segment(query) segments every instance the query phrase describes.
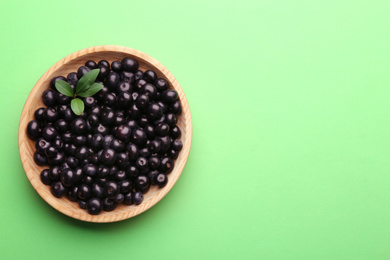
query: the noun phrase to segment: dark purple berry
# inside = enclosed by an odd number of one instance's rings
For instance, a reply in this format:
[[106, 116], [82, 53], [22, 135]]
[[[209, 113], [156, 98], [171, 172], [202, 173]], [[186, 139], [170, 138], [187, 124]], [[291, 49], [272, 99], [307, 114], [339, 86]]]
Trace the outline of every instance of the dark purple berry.
[[98, 80], [103, 81], [106, 79], [110, 71], [110, 69], [106, 67], [102, 67], [98, 68], [100, 69], [99, 73], [97, 77]]
[[162, 92], [161, 95], [161, 99], [162, 101], [167, 103], [171, 103], [175, 102], [178, 98], [178, 94], [176, 90], [174, 90], [170, 89], [172, 90], [167, 90]]
[[135, 80], [138, 80], [143, 78], [143, 72], [139, 70], [134, 74]]
[[74, 169], [78, 167], [78, 159], [76, 159], [76, 158], [72, 156], [68, 156], [66, 160], [67, 163], [70, 168]]
[[71, 126], [72, 132], [77, 135], [82, 135], [86, 133], [87, 129], [87, 125], [85, 120], [81, 118], [77, 118], [72, 121]]
[[66, 193], [66, 197], [71, 201], [76, 202], [78, 201], [77, 190], [78, 192], [78, 188], [77, 186], [73, 186], [69, 188], [68, 189]]
[[160, 163], [160, 161], [159, 157], [155, 156], [151, 156], [148, 160], [148, 165], [150, 169], [155, 170], [159, 167]]
[[124, 92], [128, 93], [128, 94], [132, 92], [132, 87], [130, 83], [126, 81], [121, 81], [117, 86], [117, 90], [116, 88], [117, 93], [121, 93]]
[[87, 164], [83, 166], [83, 172], [84, 174], [89, 176], [94, 177], [96, 176], [98, 171], [98, 167], [95, 165], [89, 164]]
[[52, 107], [56, 105], [56, 92], [50, 89], [46, 90], [45, 90], [42, 95], [42, 100], [44, 104], [48, 107]]
[[103, 198], [103, 210], [107, 212], [112, 211], [117, 207], [117, 203], [113, 200], [109, 198], [105, 198], [104, 200]]
[[168, 135], [168, 134], [170, 130], [170, 128], [168, 124], [164, 123], [159, 123], [161, 124], [156, 125], [155, 130], [156, 135], [160, 136], [164, 136]]
[[117, 152], [123, 152], [125, 149], [125, 143], [122, 141], [117, 139], [113, 139], [110, 145], [110, 149], [111, 148]]
[[108, 125], [112, 124], [115, 120], [115, 114], [114, 110], [110, 108], [105, 108], [107, 109], [103, 110], [101, 118], [101, 123], [107, 125]]
[[144, 198], [143, 195], [144, 194], [140, 191], [136, 191], [135, 193], [134, 191], [132, 198], [133, 196], [133, 201], [135, 205], [140, 205], [142, 202]]
[[55, 108], [52, 108], [48, 107], [44, 112], [44, 119], [48, 122], [54, 122], [59, 119], [59, 114]]
[[94, 183], [95, 179], [93, 177], [89, 176], [84, 176], [82, 180], [82, 183], [90, 186], [91, 185]]
[[137, 121], [138, 125], [143, 128], [144, 127], [148, 124], [149, 124], [149, 123], [148, 119], [146, 115], [144, 115], [140, 117]]
[[120, 78], [122, 82], [123, 81], [128, 82], [132, 84], [134, 83], [136, 79], [135, 78], [135, 74], [131, 72], [126, 71], [122, 71], [120, 74]]
[[108, 134], [109, 132], [109, 128], [106, 126], [102, 124], [100, 124], [94, 129], [94, 133], [96, 134], [100, 134], [103, 135], [103, 136]]
[[104, 188], [104, 193], [106, 197], [111, 199], [116, 197], [119, 192], [119, 188], [117, 183], [113, 181], [108, 181], [110, 182], [107, 182]]
[[107, 86], [109, 90], [114, 91], [116, 90], [117, 86], [119, 83], [120, 82], [120, 78], [119, 74], [113, 71], [110, 71], [108, 74], [106, 81], [106, 86]]
[[161, 173], [157, 170], [152, 170], [154, 171], [149, 171], [147, 175], [150, 181], [151, 185], [155, 185], [157, 183], [153, 182], [155, 181], [155, 177], [159, 174]]
[[98, 176], [101, 178], [106, 178], [110, 173], [110, 169], [107, 167], [103, 165], [100, 165], [98, 168]]
[[49, 169], [45, 169], [41, 171], [40, 178], [43, 184], [44, 183], [45, 185], [49, 185], [53, 182], [52, 181], [49, 176]]
[[72, 143], [76, 146], [82, 146], [86, 144], [87, 142], [87, 137], [84, 135], [73, 135], [72, 138]]
[[143, 79], [138, 79], [140, 80], [136, 80], [135, 83], [135, 91], [140, 92], [141, 92], [142, 86], [146, 84], [147, 82], [147, 81]]
[[143, 95], [140, 95], [136, 98], [135, 103], [138, 109], [143, 109], [147, 108], [150, 102], [150, 100], [149, 96], [145, 95], [146, 94], [141, 94]]
[[155, 100], [157, 96], [157, 91], [156, 87], [152, 84], [151, 83], [147, 83], [143, 85], [141, 89], [141, 93], [146, 95], [149, 96], [150, 100]]
[[66, 121], [71, 122], [76, 118], [75, 113], [74, 115], [73, 111], [70, 110], [72, 109], [67, 108], [69, 109], [66, 109], [61, 112], [62, 116]]
[[155, 85], [156, 89], [160, 92], [167, 90], [169, 88], [169, 84], [165, 79], [161, 78], [160, 78], [156, 80]]
[[62, 94], [58, 92], [56, 94], [56, 100], [58, 104], [65, 105], [69, 104], [71, 102], [71, 98], [68, 96]]
[[152, 154], [159, 153], [161, 149], [161, 141], [156, 139], [150, 142], [148, 146], [149, 150]]
[[143, 77], [146, 81], [150, 83], [154, 83], [157, 79], [157, 75], [154, 71], [150, 70], [148, 70], [144, 72]]
[[116, 160], [116, 152], [112, 149], [108, 148], [110, 149], [104, 149], [101, 154], [99, 158], [99, 159], [103, 164], [108, 165], [112, 165]]
[[174, 160], [178, 158], [179, 152], [175, 150], [172, 149], [170, 150], [166, 153], [167, 156]]
[[134, 59], [126, 57], [127, 58], [122, 59], [121, 63], [121, 67], [123, 71], [126, 71], [133, 72], [133, 73], [137, 72], [139, 66], [138, 62]]
[[164, 153], [168, 151], [170, 148], [171, 144], [171, 140], [169, 136], [162, 136], [164, 137], [160, 137], [159, 139], [161, 142], [161, 146], [160, 153]]
[[82, 77], [91, 70], [89, 67], [85, 66], [82, 66], [78, 69], [77, 74], [77, 78], [80, 79]]
[[66, 187], [71, 187], [74, 183], [75, 185], [76, 179], [77, 179], [75, 174], [73, 170], [69, 168], [68, 169], [64, 169], [61, 173], [61, 175], [60, 179], [62, 184]]
[[136, 159], [136, 165], [135, 163], [136, 167], [140, 170], [143, 170], [147, 168], [148, 166], [148, 160], [144, 157], [138, 157], [137, 161]]
[[124, 195], [121, 193], [120, 193], [113, 199], [115, 203], [120, 203], [124, 201]]
[[104, 104], [109, 107], [114, 107], [114, 106], [116, 103], [116, 95], [113, 93], [108, 93], [104, 98]]
[[65, 161], [65, 153], [63, 152], [59, 152], [54, 155], [56, 156], [50, 157], [47, 159], [49, 164], [55, 166], [53, 165], [57, 166], [62, 165]]
[[140, 192], [145, 193], [150, 189], [150, 182], [149, 178], [145, 175], [140, 175], [136, 177], [134, 185], [135, 185], [135, 189], [138, 191], [142, 191]]
[[76, 86], [78, 82], [77, 74], [76, 72], [72, 72], [68, 74], [67, 77], [66, 81], [71, 85]]
[[181, 136], [181, 131], [178, 126], [174, 126], [176, 127], [171, 128], [170, 132], [170, 136], [173, 138], [180, 138]]
[[178, 139], [176, 139], [172, 142], [171, 146], [173, 150], [177, 151], [181, 151], [183, 146], [182, 141]]
[[104, 190], [102, 186], [97, 183], [93, 183], [91, 187], [92, 187], [92, 196], [95, 197], [100, 198], [104, 198]]
[[101, 200], [98, 198], [90, 198], [87, 203], [86, 208], [89, 214], [93, 215], [97, 215], [101, 212], [103, 208], [103, 204]]
[[169, 110], [169, 106], [166, 104], [160, 101], [158, 101], [157, 104], [161, 107], [164, 114], [168, 112]]
[[79, 200], [78, 203], [81, 209], [86, 209], [87, 203], [85, 200]]
[[100, 119], [99, 121], [99, 116], [96, 114], [90, 114], [87, 119], [87, 122], [93, 127], [95, 127], [99, 125]]
[[101, 148], [103, 143], [104, 138], [103, 135], [98, 133], [99, 134], [94, 134], [90, 142], [88, 142], [88, 144], [92, 149], [97, 150]]
[[54, 90], [56, 90], [55, 83], [56, 81], [60, 80], [67, 81], [67, 80], [66, 78], [62, 76], [57, 76], [59, 77], [54, 77], [50, 82], [50, 88]]
[[42, 155], [37, 152], [35, 152], [34, 155], [34, 160], [37, 165], [41, 166], [46, 165], [48, 164], [48, 160], [47, 160], [46, 156]]
[[63, 119], [58, 119], [60, 120], [57, 120], [54, 124], [57, 130], [63, 133], [68, 131], [70, 127], [68, 122], [67, 121]]
[[55, 167], [51, 167], [49, 170], [49, 178], [53, 181], [59, 181], [60, 179], [61, 174], [62, 170], [60, 167], [56, 166]]
[[86, 109], [90, 109], [94, 107], [95, 106], [97, 102], [95, 98], [93, 97], [87, 97], [83, 99], [84, 103]]
[[131, 205], [134, 204], [133, 199], [133, 192], [129, 192], [125, 194], [124, 193], [124, 197], [123, 204], [127, 205]]
[[168, 113], [168, 115], [167, 113], [165, 117], [165, 121], [170, 127], [174, 127], [177, 123], [177, 119], [176, 115], [172, 113]]
[[78, 168], [74, 169], [74, 170], [76, 178], [76, 183], [79, 184], [81, 182], [84, 177], [84, 176], [83, 172], [81, 168]]
[[55, 157], [58, 152], [58, 150], [54, 147], [53, 146], [49, 146], [49, 147], [45, 149], [45, 153], [46, 157], [50, 158]]
[[104, 149], [105, 148], [111, 148], [111, 145], [114, 139], [115, 139], [114, 136], [110, 135], [105, 135], [107, 136], [104, 136], [102, 145]]
[[115, 136], [120, 140], [127, 140], [129, 139], [131, 134], [131, 130], [129, 126], [125, 125], [121, 125], [116, 129]]
[[135, 103], [133, 103], [132, 105], [131, 103], [129, 110], [128, 108], [127, 113], [129, 117], [129, 119], [136, 119], [140, 117], [141, 113], [140, 109], [137, 107]]
[[100, 68], [104, 67], [110, 69], [110, 63], [106, 60], [100, 60], [98, 63], [98, 67]]
[[147, 112], [147, 116], [153, 121], [157, 120], [158, 119], [163, 115], [163, 111], [161, 107], [161, 106], [156, 103], [151, 103], [148, 107]]
[[89, 152], [87, 147], [85, 146], [81, 146], [81, 147], [77, 149], [75, 156], [79, 161], [82, 160], [87, 159], [89, 155]]
[[138, 158], [139, 152], [139, 148], [137, 147], [138, 146], [132, 143], [129, 143], [126, 148], [128, 156], [129, 156], [129, 160], [134, 161]]
[[130, 165], [126, 171], [126, 175], [130, 178], [133, 178], [139, 175], [139, 171], [136, 166], [131, 165], [131, 167]]
[[83, 200], [89, 199], [92, 195], [92, 192], [90, 186], [86, 184], [82, 184], [78, 187], [78, 191], [77, 194], [80, 199]]
[[57, 181], [52, 183], [50, 189], [51, 192], [55, 197], [60, 198], [65, 194], [67, 190], [66, 189], [61, 182]]
[[128, 167], [130, 163], [129, 162], [129, 158], [127, 154], [128, 153], [118, 153], [117, 156], [116, 160], [116, 164], [119, 168], [124, 169], [122, 168], [126, 168]]
[[130, 192], [133, 188], [133, 184], [130, 180], [126, 179], [127, 180], [123, 180], [119, 182], [119, 185], [120, 193], [126, 193]]
[[85, 66], [89, 67], [91, 70], [94, 69], [98, 68], [98, 67], [95, 61], [89, 60], [85, 63]]
[[163, 157], [161, 160], [160, 165], [158, 169], [163, 173], [167, 174], [171, 172], [172, 172], [174, 165], [174, 161], [172, 159], [167, 157]]
[[112, 62], [111, 65], [111, 69], [116, 72], [120, 72], [121, 70], [121, 61], [116, 60]]
[[177, 115], [180, 115], [182, 113], [182, 109], [181, 104], [179, 100], [178, 100], [174, 102], [170, 105], [170, 109], [172, 112], [173, 113]]
[[125, 92], [122, 92], [118, 94], [117, 99], [117, 103], [118, 107], [123, 108], [127, 108], [131, 105], [132, 101], [132, 97], [129, 93]]
[[44, 112], [46, 108], [42, 107], [40, 108], [38, 108], [34, 113], [34, 118], [39, 121], [43, 121], [44, 119]]
[[35, 146], [37, 152], [42, 155], [45, 155], [45, 152], [48, 147], [50, 147], [50, 143], [49, 142], [42, 138], [41, 138], [36, 141]]
[[157, 186], [161, 188], [165, 186], [167, 184], [168, 180], [167, 176], [165, 174], [161, 173], [160, 173], [156, 175], [155, 178], [154, 182]]
[[113, 124], [116, 126], [123, 124], [127, 123], [126, 122], [126, 118], [124, 114], [120, 111], [118, 112], [116, 112], [115, 115], [115, 119]]
[[37, 120], [33, 120], [29, 122], [27, 128], [27, 133], [29, 137], [31, 140], [35, 140], [39, 138], [41, 135], [41, 129]]
[[142, 146], [146, 144], [147, 138], [145, 131], [140, 128], [136, 129], [135, 128], [132, 132], [132, 141], [136, 144], [140, 146]]
[[119, 182], [125, 180], [127, 176], [126, 177], [126, 172], [123, 170], [119, 170], [115, 173], [114, 178], [115, 180]]

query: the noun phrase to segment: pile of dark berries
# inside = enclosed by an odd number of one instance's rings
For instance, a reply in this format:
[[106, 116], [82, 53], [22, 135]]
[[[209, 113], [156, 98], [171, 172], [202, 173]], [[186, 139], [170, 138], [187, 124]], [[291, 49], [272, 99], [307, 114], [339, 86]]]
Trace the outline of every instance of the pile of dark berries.
[[[70, 201], [78, 202], [79, 206], [95, 216], [102, 211], [112, 211], [121, 203], [125, 205], [139, 205], [143, 200], [143, 194], [149, 190], [152, 184], [163, 188], [167, 183], [168, 179], [167, 175], [173, 170], [174, 162], [182, 148], [181, 132], [177, 125], [178, 117], [182, 111], [177, 92], [169, 87], [169, 83], [151, 70], [140, 71], [138, 62], [130, 57], [110, 63], [104, 59], [98, 62], [88, 61], [75, 72], [69, 73], [66, 78], [62, 76], [53, 78], [50, 83], [50, 88], [43, 92], [42, 101], [48, 107], [42, 107], [36, 110], [34, 115], [35, 119], [29, 122], [27, 129], [28, 137], [35, 141], [36, 150], [33, 157], [37, 165], [49, 167], [41, 172], [40, 177], [43, 183], [50, 186], [51, 193], [56, 197], [66, 196]], [[56, 81], [63, 80], [69, 83], [73, 90], [82, 76], [94, 69], [100, 69], [96, 81], [104, 86], [98, 93], [91, 97], [82, 98], [86, 108], [80, 116], [75, 115], [70, 106], [71, 98], [62, 94], [55, 89]]]

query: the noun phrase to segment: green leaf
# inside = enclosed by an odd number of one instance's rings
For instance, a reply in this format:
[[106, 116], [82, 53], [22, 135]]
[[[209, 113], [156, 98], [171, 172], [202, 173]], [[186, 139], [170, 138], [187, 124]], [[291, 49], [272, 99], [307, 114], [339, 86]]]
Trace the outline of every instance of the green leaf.
[[84, 109], [84, 103], [81, 99], [77, 98], [73, 98], [75, 99], [72, 99], [71, 104], [71, 108], [73, 112], [77, 115], [81, 115], [83, 113]]
[[100, 71], [100, 69], [95, 69], [88, 72], [83, 76], [80, 79], [77, 84], [76, 89], [76, 94], [86, 91], [93, 83], [96, 79]]
[[83, 97], [88, 97], [92, 96], [98, 92], [103, 88], [103, 85], [102, 85], [98, 83], [93, 83], [86, 91], [78, 93], [78, 96]]
[[74, 95], [73, 89], [71, 87], [68, 83], [62, 80], [57, 80], [55, 84], [56, 89], [62, 94], [71, 97], [75, 96]]

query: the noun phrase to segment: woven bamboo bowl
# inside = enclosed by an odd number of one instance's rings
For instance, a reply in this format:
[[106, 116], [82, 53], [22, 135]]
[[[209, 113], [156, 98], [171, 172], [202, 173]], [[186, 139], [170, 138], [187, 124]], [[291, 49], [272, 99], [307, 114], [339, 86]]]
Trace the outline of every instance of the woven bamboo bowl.
[[[188, 102], [180, 85], [171, 73], [159, 62], [150, 56], [137, 50], [125, 47], [108, 45], [87, 48], [76, 52], [65, 57], [52, 66], [37, 82], [30, 93], [24, 106], [20, 120], [18, 137], [19, 147], [19, 151], [23, 167], [28, 179], [34, 188], [43, 199], [54, 208], [64, 214], [71, 217], [82, 221], [103, 223], [106, 222], [115, 222], [133, 217], [149, 209], [162, 199], [172, 188], [180, 176], [184, 168], [188, 158], [192, 139], [192, 120]], [[183, 148], [175, 162], [174, 170], [168, 175], [168, 183], [164, 188], [160, 188], [153, 186], [144, 196], [144, 201], [138, 206], [130, 205], [132, 206], [120, 205], [112, 212], [106, 212], [102, 211], [99, 215], [89, 215], [86, 210], [79, 208], [78, 203], [69, 201], [66, 197], [58, 199], [51, 194], [49, 186], [43, 184], [40, 179], [40, 172], [44, 169], [49, 167], [36, 165], [33, 159], [33, 155], [35, 150], [35, 142], [30, 140], [27, 135], [26, 128], [29, 121], [33, 120], [35, 110], [45, 106], [41, 100], [41, 96], [44, 91], [49, 88], [49, 83], [52, 78], [58, 76], [65, 76], [71, 72], [77, 71], [77, 68], [85, 64], [86, 60], [93, 60], [97, 62], [104, 59], [109, 61], [120, 60], [125, 57], [130, 57], [136, 59], [139, 63], [139, 69], [143, 71], [150, 69], [155, 71], [159, 77], [166, 79], [174, 89], [178, 92], [182, 107], [183, 112], [178, 119], [178, 125], [182, 132], [181, 139], [183, 143]]]

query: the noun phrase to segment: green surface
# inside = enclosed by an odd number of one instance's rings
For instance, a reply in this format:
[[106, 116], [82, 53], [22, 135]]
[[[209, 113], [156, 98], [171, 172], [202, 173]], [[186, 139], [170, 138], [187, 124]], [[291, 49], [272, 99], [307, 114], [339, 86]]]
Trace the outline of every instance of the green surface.
[[[389, 1], [171, 1], [9, 1], [1, 0], [0, 5], [0, 76], [1, 80], [0, 123], [0, 259], [68, 259], [76, 256], [81, 259], [352, 259], [390, 259], [390, 66]], [[104, 44], [122, 45], [138, 49], [156, 58], [174, 74], [185, 92], [190, 104], [193, 120], [193, 144], [187, 165], [177, 184], [163, 200], [150, 210], [132, 219], [112, 224], [93, 224], [76, 221], [57, 212], [39, 197], [26, 178], [20, 162], [17, 145], [18, 121], [26, 98], [39, 77], [53, 64], [68, 54], [87, 47]]]

